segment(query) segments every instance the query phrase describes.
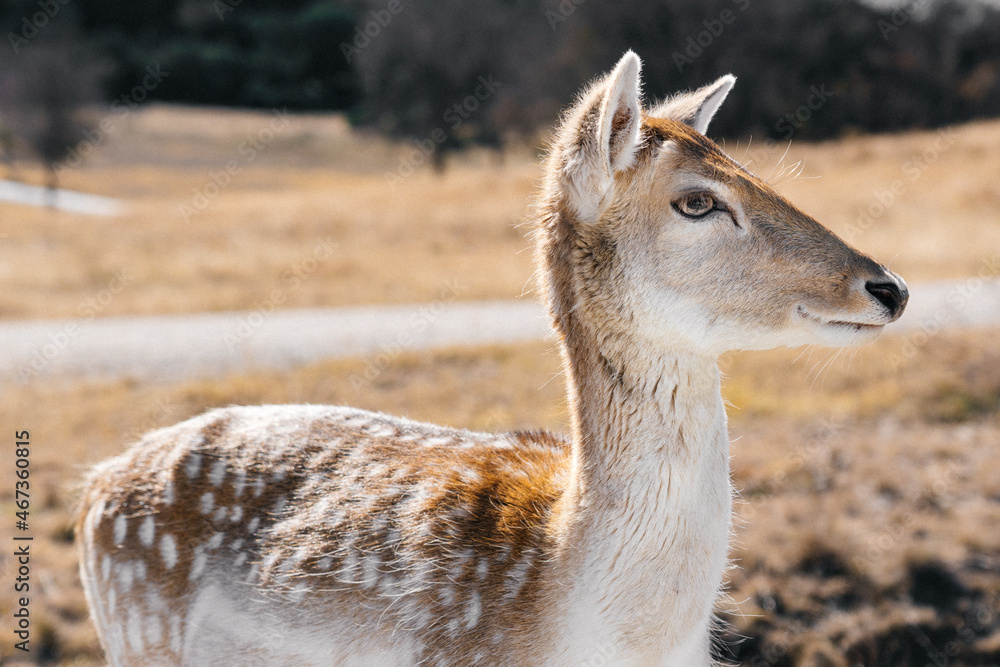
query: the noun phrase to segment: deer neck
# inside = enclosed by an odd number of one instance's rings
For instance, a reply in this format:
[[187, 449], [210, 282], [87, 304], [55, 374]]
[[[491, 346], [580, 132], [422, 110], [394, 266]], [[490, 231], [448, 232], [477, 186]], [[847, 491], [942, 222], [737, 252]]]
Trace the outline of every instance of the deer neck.
[[[620, 336], [612, 340], [591, 339], [572, 345], [576, 341], [568, 340], [565, 356], [570, 385], [575, 454], [582, 464], [579, 479], [582, 494], [618, 493], [633, 486], [627, 476], [656, 468], [697, 469], [723, 454], [728, 458], [725, 414], [721, 394], [717, 359], [687, 352], [656, 350], [647, 345], [630, 344]], [[721, 453], [717, 446], [720, 442], [726, 446]]]
[[666, 352], [629, 341], [627, 336], [601, 338], [563, 319], [569, 326], [563, 341], [572, 410], [574, 477], [562, 509], [563, 540], [573, 582], [570, 607], [578, 617], [570, 625], [606, 635], [603, 645], [649, 656], [661, 656], [693, 635], [704, 635], [707, 652], [708, 623], [726, 562], [731, 503], [728, 442], [717, 360], [680, 351]]

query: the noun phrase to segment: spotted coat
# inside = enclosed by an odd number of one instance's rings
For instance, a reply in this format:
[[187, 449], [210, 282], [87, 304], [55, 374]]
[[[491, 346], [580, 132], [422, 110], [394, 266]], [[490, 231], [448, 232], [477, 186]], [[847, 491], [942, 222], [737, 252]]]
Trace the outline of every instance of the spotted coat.
[[[568, 448], [562, 441], [541, 432], [492, 435], [449, 429], [352, 409], [310, 406], [219, 409], [173, 427], [153, 432], [125, 454], [98, 467], [91, 476], [79, 528], [83, 541], [82, 567], [94, 616], [112, 664], [148, 664], [148, 655], [158, 655], [163, 664], [182, 664], [191, 634], [200, 632], [205, 621], [191, 614], [208, 582], [227, 599], [221, 605], [249, 609], [244, 619], [268, 633], [269, 619], [255, 616], [252, 609], [264, 600], [286, 620], [297, 616], [323, 618], [351, 609], [351, 625], [369, 626], [373, 635], [387, 628], [417, 639], [416, 663], [465, 664], [480, 651], [485, 661], [491, 643], [500, 642], [535, 603], [533, 583], [542, 578], [550, 545], [546, 526], [567, 474]], [[351, 652], [331, 635], [329, 652]], [[280, 647], [286, 657], [296, 652], [289, 646]]]

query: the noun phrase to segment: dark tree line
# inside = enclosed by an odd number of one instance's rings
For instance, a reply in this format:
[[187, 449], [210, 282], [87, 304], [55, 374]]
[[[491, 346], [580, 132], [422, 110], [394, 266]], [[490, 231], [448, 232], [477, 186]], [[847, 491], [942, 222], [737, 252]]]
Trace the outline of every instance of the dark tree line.
[[663, 96], [677, 90], [698, 87], [729, 71], [741, 79], [712, 127], [719, 136], [828, 138], [852, 130], [876, 132], [936, 126], [1000, 114], [1000, 11], [979, 3], [960, 0], [918, 0], [880, 11], [859, 0], [511, 0], [481, 3], [404, 1], [383, 27], [377, 20], [386, 0], [367, 0], [357, 24], [375, 35], [353, 55], [363, 94], [357, 117], [396, 134], [422, 138], [435, 127], [446, 127], [446, 112], [475, 92], [479, 76], [492, 74], [501, 85], [448, 138], [454, 142], [498, 142], [507, 133], [529, 133], [548, 126], [584, 82], [613, 65], [626, 49], [635, 49], [643, 59], [645, 91]]
[[643, 57], [645, 90], [660, 94], [700, 85], [730, 71], [741, 79], [712, 128], [720, 136], [831, 137], [848, 130], [881, 131], [934, 126], [1000, 114], [1000, 11], [976, 2], [957, 0], [915, 0], [882, 10], [856, 0], [380, 0], [8, 0], [0, 9], [0, 26], [6, 38], [0, 63], [4, 71], [28, 72], [50, 33], [71, 32], [114, 66], [103, 82], [109, 101], [140, 84], [152, 64], [170, 74], [148, 93], [149, 98], [190, 103], [297, 110], [332, 109], [348, 111], [353, 121], [449, 150], [471, 143], [498, 145], [511, 135], [529, 135], [548, 126], [584, 82], [611, 66], [628, 47]]

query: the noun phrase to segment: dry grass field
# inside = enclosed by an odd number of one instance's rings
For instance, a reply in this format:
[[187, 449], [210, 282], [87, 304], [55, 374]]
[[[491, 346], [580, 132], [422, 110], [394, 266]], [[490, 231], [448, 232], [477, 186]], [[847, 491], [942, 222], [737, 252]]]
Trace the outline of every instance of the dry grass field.
[[[951, 654], [946, 664], [996, 664], [1000, 657], [1000, 341], [993, 331], [942, 334], [912, 356], [907, 338], [886, 338], [818, 376], [809, 370], [825, 353], [810, 361], [789, 350], [728, 356], [724, 362], [733, 444], [734, 483], [741, 495], [729, 595], [723, 616], [730, 624], [731, 656], [757, 665], [924, 665], [933, 651]], [[192, 416], [213, 406], [275, 402], [345, 403], [457, 426], [485, 429], [540, 427], [563, 430], [566, 416], [558, 359], [549, 342], [523, 346], [452, 350], [399, 356], [370, 385], [356, 386], [348, 378], [364, 369], [365, 359], [322, 363], [295, 370], [162, 385], [119, 382], [72, 381], [3, 388], [0, 399], [5, 424], [32, 430], [36, 487], [35, 546], [39, 590], [33, 609], [39, 656], [79, 665], [100, 661], [77, 575], [70, 518], [78, 481], [86, 465], [121, 451], [136, 434]], [[9, 494], [3, 495], [4, 515], [13, 513]], [[1, 570], [9, 578], [9, 559]]]
[[[995, 329], [895, 336], [840, 354], [820, 349], [726, 355], [723, 362], [732, 438], [734, 485], [740, 494], [728, 594], [721, 616], [728, 624], [723, 658], [747, 665], [1000, 665], [1000, 336]], [[294, 118], [188, 223], [179, 212], [269, 119], [264, 115], [154, 107], [124, 120], [118, 134], [97, 148], [84, 167], [63, 174], [68, 187], [127, 199], [132, 213], [120, 219], [102, 219], [0, 204], [0, 316], [9, 319], [71, 317], [124, 271], [126, 287], [101, 303], [98, 315], [251, 308], [285, 285], [290, 271], [307, 275], [282, 305], [300, 306], [429, 301], [450, 281], [466, 285], [462, 299], [517, 297], [528, 284], [532, 268], [523, 222], [538, 172], [531, 154], [461, 156], [441, 177], [423, 169], [390, 188], [384, 178], [401, 160], [401, 148], [349, 132], [338, 118]], [[344, 403], [472, 429], [565, 428], [566, 412], [558, 358], [550, 341], [525, 345], [399, 354], [367, 385], [348, 381], [368, 364], [367, 358], [324, 362], [297, 369], [164, 384], [135, 380], [101, 381], [73, 378], [0, 386], [0, 419], [7, 431], [31, 430], [33, 499], [33, 663], [102, 665], [77, 575], [70, 516], [85, 467], [120, 451], [142, 431], [179, 421], [214, 406], [276, 402]], [[805, 159], [804, 178], [776, 180], [794, 201], [913, 282], [1000, 274], [1000, 122], [965, 125], [944, 138], [932, 131], [792, 147], [785, 163]], [[0, 514], [5, 546], [14, 511], [10, 465], [0, 473]], [[776, 165], [786, 146], [751, 146], [745, 153], [764, 176]], [[0, 550], [0, 581], [6, 590], [14, 574], [7, 546]], [[322, 261], [310, 262], [318, 242], [328, 238], [337, 251]], [[0, 662], [16, 665], [5, 620]], [[0, 617], [10, 619], [11, 595], [0, 595]], [[27, 180], [41, 176], [22, 167]]]
[[[75, 316], [117, 280], [126, 288], [100, 305], [99, 315], [243, 309], [265, 301], [297, 274], [310, 277], [283, 291], [285, 307], [432, 301], [450, 279], [463, 284], [463, 300], [518, 297], [528, 284], [532, 258], [523, 223], [540, 171], [533, 151], [512, 152], [501, 160], [482, 154], [460, 157], [443, 176], [423, 168], [389, 186], [386, 177], [410, 162], [408, 151], [372, 137], [351, 134], [339, 117], [291, 117], [279, 124], [272, 115], [240, 112], [204, 112], [157, 106], [120, 119], [81, 167], [65, 170], [62, 181], [70, 188], [127, 199], [130, 213], [117, 220], [3, 205], [0, 232], [0, 319]], [[834, 143], [791, 146], [762, 143], [729, 143], [731, 153], [771, 180], [799, 206], [913, 282], [977, 274], [1000, 274], [1000, 178], [1000, 123], [983, 122], [942, 132], [917, 132], [896, 136], [850, 138]], [[805, 165], [799, 179], [781, 172], [801, 160]], [[42, 183], [39, 171], [21, 168], [20, 177]], [[323, 262], [310, 263], [324, 239]], [[233, 163], [239, 172], [226, 175], [226, 164]]]

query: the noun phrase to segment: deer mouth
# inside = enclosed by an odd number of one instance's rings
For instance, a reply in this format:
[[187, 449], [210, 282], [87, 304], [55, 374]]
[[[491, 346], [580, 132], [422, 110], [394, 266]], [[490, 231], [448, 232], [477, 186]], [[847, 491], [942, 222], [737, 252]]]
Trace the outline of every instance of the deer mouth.
[[843, 329], [847, 329], [855, 331], [880, 331], [885, 325], [845, 320], [837, 320], [824, 318], [809, 311], [800, 304], [797, 308], [797, 314], [805, 320], [817, 323], [821, 325]]

